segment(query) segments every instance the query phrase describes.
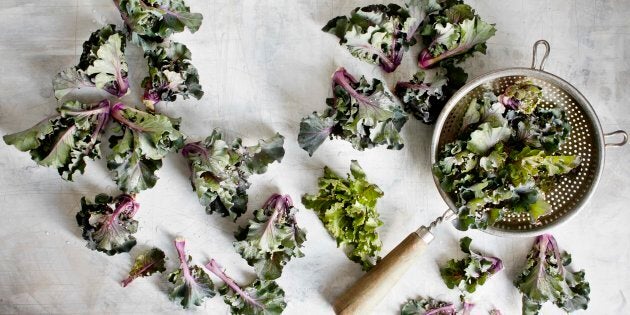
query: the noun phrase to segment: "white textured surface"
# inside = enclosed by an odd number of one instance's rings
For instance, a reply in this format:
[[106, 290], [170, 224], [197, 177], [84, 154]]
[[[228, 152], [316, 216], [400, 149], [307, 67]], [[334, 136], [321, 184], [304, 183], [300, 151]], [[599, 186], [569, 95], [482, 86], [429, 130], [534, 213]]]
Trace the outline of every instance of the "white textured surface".
[[[358, 152], [342, 141], [327, 141], [312, 158], [299, 148], [296, 141], [300, 117], [324, 107], [324, 99], [330, 95], [330, 74], [342, 64], [352, 73], [383, 78], [381, 70], [356, 60], [329, 35], [319, 30], [332, 17], [348, 13], [353, 7], [376, 1], [256, 0], [189, 1], [194, 11], [202, 12], [205, 18], [201, 30], [193, 35], [185, 33], [175, 37], [190, 47], [207, 96], [200, 101], [180, 101], [160, 109], [183, 119], [182, 130], [193, 139], [208, 135], [213, 127], [223, 128], [232, 136], [241, 136], [249, 143], [278, 131], [287, 137], [285, 159], [263, 175], [254, 177], [250, 195], [250, 209], [261, 205], [269, 194], [276, 191], [290, 194], [297, 201], [303, 193], [316, 191], [316, 180], [325, 164], [345, 174], [351, 159], [358, 159], [370, 178], [386, 192], [378, 206], [385, 225], [380, 229], [384, 254], [418, 226], [429, 222], [445, 209], [431, 178], [428, 165], [431, 128], [411, 119], [403, 131], [406, 145], [400, 152], [380, 149]], [[74, 218], [82, 194], [91, 197], [100, 192], [117, 193], [102, 161], [88, 163], [87, 172], [74, 182], [64, 182], [53, 169], [36, 166], [27, 155], [1, 142], [0, 153], [0, 313], [176, 313], [180, 308], [168, 300], [163, 277], [140, 279], [124, 290], [119, 284], [132, 262], [128, 253], [111, 257], [86, 249]], [[465, 65], [472, 76], [503, 67], [529, 65], [532, 42], [543, 37], [551, 42], [552, 50], [546, 69], [574, 84], [594, 105], [605, 131], [630, 128], [630, 62], [630, 6], [626, 0], [535, 1], [469, 1], [486, 20], [497, 23], [498, 34], [489, 42], [488, 55], [476, 57]], [[23, 130], [55, 111], [55, 103], [50, 82], [55, 73], [78, 62], [82, 42], [97, 28], [107, 23], [122, 24], [112, 3], [106, 0], [0, 0], [0, 134]], [[630, 228], [630, 169], [628, 157], [630, 148], [608, 150], [601, 185], [587, 208], [577, 218], [554, 231], [561, 247], [572, 253], [576, 267], [585, 269], [592, 289], [590, 309], [582, 314], [630, 314], [627, 298], [630, 294]], [[169, 270], [175, 266], [175, 252], [170, 243], [176, 234], [185, 236], [196, 263], [205, 263], [211, 256], [221, 262], [238, 282], [251, 281], [253, 271], [231, 248], [235, 224], [216, 215], [207, 217], [190, 188], [185, 160], [175, 154], [167, 158], [156, 187], [140, 194], [138, 245], [131, 253], [155, 244], [167, 251]], [[473, 296], [480, 306], [474, 313], [483, 314], [492, 304], [508, 314], [519, 314], [521, 297], [510, 282], [520, 270], [533, 239], [497, 238], [477, 231], [462, 233], [447, 225], [440, 227], [430, 249], [386, 299], [376, 314], [396, 314], [402, 301], [422, 294], [456, 301], [457, 293], [446, 288], [439, 277], [437, 264], [460, 254], [457, 242], [464, 234], [474, 238], [473, 246], [503, 258], [507, 269], [493, 278]], [[290, 261], [280, 282], [287, 293], [287, 314], [331, 314], [330, 301], [362, 274], [359, 267], [343, 255], [312, 212], [301, 210], [298, 221], [309, 231], [304, 258]], [[404, 64], [395, 74], [384, 77], [389, 87], [414, 73], [416, 52], [406, 54]], [[201, 313], [224, 314], [229, 310], [217, 296], [196, 310]], [[131, 74], [138, 82], [144, 74], [132, 64]], [[543, 309], [543, 314], [562, 314], [549, 305]], [[129, 49], [130, 55], [138, 57], [140, 51]]]

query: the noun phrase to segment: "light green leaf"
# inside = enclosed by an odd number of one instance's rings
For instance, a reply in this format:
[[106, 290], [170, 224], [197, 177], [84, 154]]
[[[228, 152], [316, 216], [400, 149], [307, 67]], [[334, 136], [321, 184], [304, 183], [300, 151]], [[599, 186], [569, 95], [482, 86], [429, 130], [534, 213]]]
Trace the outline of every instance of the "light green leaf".
[[511, 130], [508, 126], [492, 127], [490, 123], [484, 123], [479, 126], [477, 130], [473, 131], [470, 135], [470, 139], [467, 144], [467, 149], [475, 153], [479, 154], [483, 154], [490, 150], [496, 145], [501, 142], [506, 141], [511, 136]]
[[94, 78], [94, 83], [97, 88], [111, 91], [115, 90], [118, 92], [113, 94], [119, 97], [125, 95], [128, 91], [127, 73], [128, 69], [123, 50], [123, 43], [124, 39], [120, 34], [116, 33], [108, 38], [98, 49], [96, 53], [97, 58], [85, 71], [86, 74]]
[[378, 259], [378, 253], [381, 247], [381, 243], [376, 229], [383, 224], [376, 209], [376, 202], [384, 193], [375, 185], [367, 182], [364, 172], [356, 161], [352, 161], [350, 174], [344, 179], [326, 167], [324, 171], [324, 176], [319, 179], [319, 192], [315, 195], [305, 194], [302, 198], [302, 202], [306, 208], [314, 210], [328, 231], [336, 240], [338, 245], [348, 246], [348, 257], [352, 260], [361, 264], [364, 270], [371, 268]]

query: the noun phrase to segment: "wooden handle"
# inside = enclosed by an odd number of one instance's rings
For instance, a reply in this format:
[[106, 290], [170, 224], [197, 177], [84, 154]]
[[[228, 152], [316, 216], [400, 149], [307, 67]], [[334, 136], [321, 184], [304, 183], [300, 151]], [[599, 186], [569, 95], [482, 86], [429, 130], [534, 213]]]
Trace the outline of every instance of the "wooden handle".
[[432, 236], [428, 230], [424, 230], [425, 236], [421, 237], [415, 231], [407, 237], [375, 266], [342, 295], [332, 304], [337, 315], [363, 315], [370, 314], [372, 311], [409, 268], [415, 260], [424, 250], [432, 238]]

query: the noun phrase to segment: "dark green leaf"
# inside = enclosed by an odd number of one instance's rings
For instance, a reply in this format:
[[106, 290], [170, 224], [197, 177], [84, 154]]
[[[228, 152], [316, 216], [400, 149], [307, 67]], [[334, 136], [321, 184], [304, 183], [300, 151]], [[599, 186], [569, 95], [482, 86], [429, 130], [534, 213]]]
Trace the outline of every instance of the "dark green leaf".
[[119, 103], [112, 108], [112, 117], [116, 120], [115, 124], [114, 133], [110, 138], [110, 146], [113, 152], [108, 157], [108, 168], [114, 173], [114, 179], [122, 191], [130, 193], [136, 193], [154, 186], [157, 179], [155, 173], [161, 166], [161, 161], [167, 154], [183, 148], [184, 136], [179, 130], [179, 121], [160, 114], [154, 114], [127, 107]]
[[485, 256], [470, 249], [470, 245], [472, 241], [469, 237], [465, 237], [460, 240], [460, 247], [463, 252], [468, 254], [465, 258], [458, 260], [453, 259], [449, 260], [445, 266], [440, 267], [440, 275], [449, 289], [457, 288], [460, 292], [463, 300], [468, 293], [473, 293], [477, 288], [485, 283], [486, 279], [498, 272], [503, 268], [502, 262], [499, 258], [490, 256]]
[[95, 197], [94, 202], [88, 201], [84, 196], [81, 200], [81, 208], [76, 217], [77, 223], [83, 230], [82, 235], [84, 239], [88, 241], [87, 247], [91, 249], [103, 252], [109, 255], [130, 251], [132, 247], [136, 245], [136, 239], [132, 234], [136, 233], [138, 224], [133, 218], [139, 207], [132, 196], [124, 194], [114, 198], [105, 194], [100, 194]]
[[423, 315], [427, 314], [440, 315], [456, 315], [457, 313], [454, 305], [446, 302], [437, 300], [430, 297], [420, 297], [417, 299], [411, 299], [406, 302], [401, 308], [400, 315]]
[[266, 280], [273, 280], [279, 278], [285, 265], [293, 257], [304, 257], [300, 249], [306, 239], [306, 232], [297, 225], [295, 214], [297, 210], [293, 206], [290, 196], [273, 194], [261, 209], [254, 211], [254, 217], [246, 227], [239, 229], [235, 236], [237, 240], [234, 244], [236, 251], [247, 261], [250, 266], [254, 266], [259, 279]]
[[240, 286], [224, 272], [223, 268], [213, 259], [205, 267], [225, 282], [219, 289], [219, 293], [224, 297], [224, 302], [230, 306], [232, 314], [247, 315], [274, 315], [281, 314], [286, 307], [285, 296], [284, 290], [274, 281], [256, 279], [253, 283], [245, 287]]
[[33, 160], [40, 165], [56, 168], [64, 179], [71, 180], [75, 172], [83, 173], [86, 165], [85, 159], [95, 159], [100, 158], [100, 139], [108, 119], [109, 107], [109, 101], [104, 101], [95, 105], [88, 105], [73, 101], [69, 101], [60, 105], [57, 110], [59, 114], [43, 121], [31, 128], [14, 134], [5, 135], [3, 139], [7, 144], [12, 145], [24, 152], [29, 151]]
[[327, 138], [331, 138], [331, 136], [335, 122], [333, 117], [321, 117], [316, 111], [314, 113], [302, 119], [300, 126], [300, 131], [298, 137], [298, 142], [303, 149], [308, 152], [311, 157], [315, 151]]
[[461, 67], [446, 65], [431, 69], [418, 71], [410, 82], [399, 82], [396, 84], [395, 93], [402, 102], [404, 111], [427, 124], [431, 124], [436, 120], [445, 104], [457, 90], [465, 84], [468, 76]]
[[523, 314], [531, 315], [538, 314], [543, 303], [550, 301], [560, 308], [567, 312], [571, 312], [587, 308], [589, 301], [590, 286], [584, 277], [584, 271], [573, 272], [568, 269], [571, 260], [569, 254], [560, 250], [553, 235], [545, 234], [537, 237], [533, 247], [528, 255], [524, 269], [515, 281], [515, 285], [523, 295]]
[[391, 94], [379, 80], [374, 79], [370, 85], [364, 77], [358, 81], [341, 67], [333, 76], [333, 89], [334, 97], [327, 99], [328, 108], [321, 114], [315, 113], [303, 119], [300, 125], [300, 132], [298, 139], [302, 148], [312, 154], [326, 137], [326, 133], [330, 133], [330, 137], [335, 136], [351, 142], [355, 149], [362, 150], [380, 145], [384, 145], [389, 149], [399, 150], [404, 146], [400, 130], [407, 120], [407, 116]]
[[161, 273], [166, 270], [165, 265], [165, 253], [161, 249], [157, 248], [152, 248], [137, 256], [127, 278], [122, 281], [122, 285], [125, 287], [135, 279], [139, 277], [144, 277], [149, 276], [155, 273]]
[[153, 110], [155, 104], [160, 101], [175, 101], [178, 95], [185, 99], [192, 97], [199, 99], [203, 96], [202, 86], [199, 83], [199, 76], [197, 70], [191, 63], [191, 52], [185, 45], [175, 42], [170, 41], [152, 50], [145, 51], [145, 56], [149, 66], [149, 75], [143, 80], [142, 84], [145, 89], [143, 100], [146, 107]]
[[229, 216], [235, 220], [246, 211], [247, 201], [248, 200], [246, 191], [250, 184], [247, 179], [253, 174], [260, 174], [265, 172], [268, 165], [276, 161], [280, 162], [284, 155], [284, 137], [278, 134], [267, 140], [260, 140], [257, 145], [247, 147], [243, 146], [240, 139], [235, 139], [230, 147], [218, 129], [214, 131], [203, 143], [188, 143], [181, 152], [188, 160], [191, 171], [191, 180], [193, 188], [196, 192], [202, 205], [206, 207], [208, 213], [218, 212], [224, 216]]
[[168, 275], [168, 281], [173, 284], [169, 292], [170, 299], [180, 301], [181, 306], [185, 309], [195, 306], [200, 306], [205, 298], [212, 298], [216, 293], [214, 290], [214, 285], [208, 274], [198, 265], [190, 265], [192, 259], [191, 256], [186, 257], [185, 248], [185, 240], [178, 237], [175, 241], [175, 246], [178, 253], [180, 264], [179, 268], [175, 270]]
[[187, 27], [191, 33], [196, 32], [201, 25], [203, 17], [200, 13], [191, 13], [189, 8], [183, 0], [114, 0], [118, 7], [127, 27], [131, 31], [133, 41], [142, 46], [146, 50], [152, 48], [156, 43], [160, 43], [175, 33], [182, 32]]

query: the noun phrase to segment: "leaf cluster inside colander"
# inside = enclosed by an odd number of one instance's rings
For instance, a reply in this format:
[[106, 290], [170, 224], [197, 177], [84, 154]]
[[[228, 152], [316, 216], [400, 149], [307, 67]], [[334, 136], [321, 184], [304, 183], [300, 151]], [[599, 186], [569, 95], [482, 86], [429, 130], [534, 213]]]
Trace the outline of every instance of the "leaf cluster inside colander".
[[460, 229], [479, 228], [484, 229], [511, 214], [528, 214], [532, 224], [537, 224], [540, 217], [548, 213], [552, 207], [545, 199], [545, 193], [551, 188], [556, 177], [569, 173], [580, 165], [581, 159], [578, 155], [556, 155], [560, 148], [569, 136], [571, 127], [564, 110], [558, 107], [546, 108], [538, 106], [543, 97], [542, 89], [530, 81], [522, 80], [506, 88], [502, 94], [496, 95], [491, 91], [486, 91], [480, 99], [472, 99], [462, 119], [459, 135], [456, 140], [446, 144], [438, 154], [437, 162], [433, 166], [433, 170], [438, 179], [443, 190], [450, 194], [458, 209], [458, 219], [455, 225]]

